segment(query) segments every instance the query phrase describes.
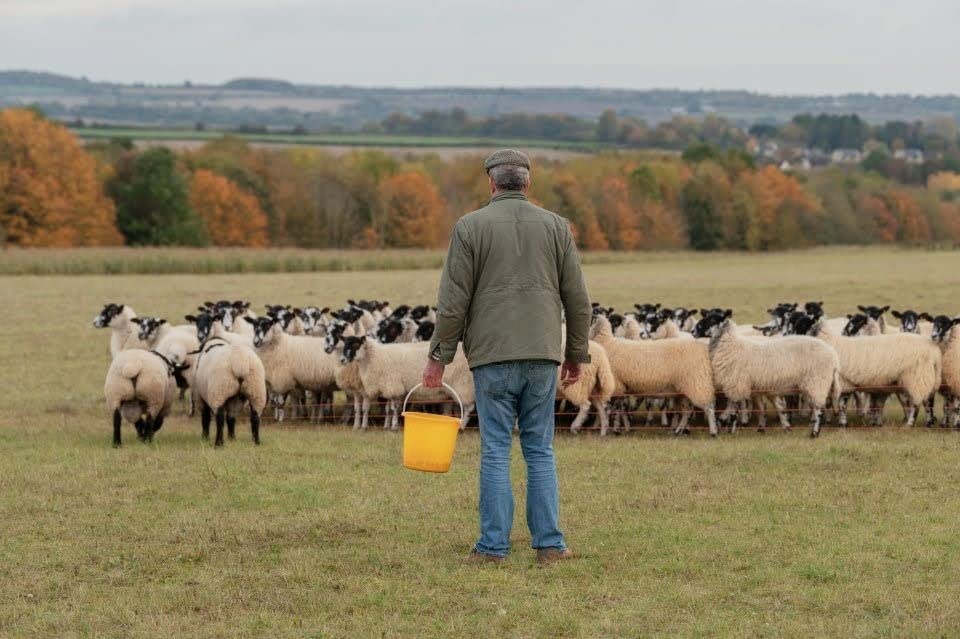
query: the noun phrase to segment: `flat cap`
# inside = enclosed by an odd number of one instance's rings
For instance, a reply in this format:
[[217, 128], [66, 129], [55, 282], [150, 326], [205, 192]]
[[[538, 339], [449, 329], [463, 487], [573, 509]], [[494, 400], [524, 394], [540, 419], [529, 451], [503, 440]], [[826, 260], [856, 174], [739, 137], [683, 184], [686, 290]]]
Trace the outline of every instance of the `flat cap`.
[[512, 149], [502, 149], [496, 151], [485, 160], [484, 167], [487, 174], [492, 168], [503, 165], [512, 165], [530, 169], [530, 162], [528, 157], [522, 152]]

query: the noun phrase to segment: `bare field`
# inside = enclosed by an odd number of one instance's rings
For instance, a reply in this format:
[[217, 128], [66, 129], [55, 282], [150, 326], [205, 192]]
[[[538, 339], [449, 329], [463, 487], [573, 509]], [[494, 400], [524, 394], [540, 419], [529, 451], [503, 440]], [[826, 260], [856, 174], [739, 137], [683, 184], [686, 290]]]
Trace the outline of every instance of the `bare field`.
[[[125, 447], [113, 451], [100, 389], [108, 361], [108, 335], [89, 326], [104, 301], [127, 302], [140, 313], [179, 318], [204, 299], [241, 297], [261, 303], [336, 304], [351, 296], [424, 303], [433, 300], [439, 272], [428, 269], [313, 273], [0, 277], [0, 295], [6, 302], [0, 330], [0, 429], [0, 522], [0, 637], [219, 637], [514, 636], [523, 637], [692, 636], [955, 636], [960, 630], [960, 541], [955, 530], [960, 510], [955, 484], [960, 435], [949, 431], [888, 427], [845, 432], [830, 427], [814, 442], [802, 432], [743, 433], [711, 442], [701, 434], [680, 441], [660, 433], [601, 439], [594, 435], [558, 437], [563, 522], [579, 560], [549, 569], [535, 569], [523, 517], [523, 466], [516, 452], [514, 481], [519, 491], [512, 558], [503, 566], [477, 569], [460, 564], [474, 538], [478, 441], [475, 432], [462, 436], [452, 473], [443, 477], [417, 474], [400, 468], [400, 436], [375, 430], [360, 435], [340, 428], [264, 427], [264, 445], [254, 449], [244, 425], [222, 451], [200, 442], [198, 424], [177, 415], [148, 447], [124, 430]], [[744, 320], [761, 320], [764, 307], [781, 300], [823, 299], [832, 315], [865, 303], [890, 303], [935, 312], [960, 313], [960, 271], [955, 253], [847, 249], [766, 255], [652, 254], [615, 264], [589, 264], [585, 272], [596, 300], [625, 309], [636, 302], [733, 307]]]

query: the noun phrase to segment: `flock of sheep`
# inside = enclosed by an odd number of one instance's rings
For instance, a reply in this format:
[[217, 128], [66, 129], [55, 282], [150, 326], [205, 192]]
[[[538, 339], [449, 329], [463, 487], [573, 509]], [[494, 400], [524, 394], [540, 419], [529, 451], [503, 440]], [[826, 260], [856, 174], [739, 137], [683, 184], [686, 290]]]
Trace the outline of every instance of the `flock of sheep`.
[[[889, 395], [896, 395], [903, 407], [906, 425], [913, 426], [921, 409], [926, 410], [927, 426], [935, 425], [934, 406], [938, 391], [945, 397], [941, 424], [958, 427], [960, 411], [960, 317], [893, 310], [899, 327], [886, 322], [889, 307], [861, 306], [856, 314], [829, 318], [820, 301], [803, 305], [784, 303], [770, 309], [767, 324], [737, 326], [729, 309], [662, 308], [660, 304], [638, 304], [626, 314], [595, 304], [589, 349], [591, 360], [576, 383], [558, 389], [558, 401], [577, 407], [570, 429], [578, 432], [593, 411], [602, 435], [631, 429], [630, 419], [645, 411], [647, 424], [658, 417], [677, 434], [688, 433], [694, 412], [702, 413], [714, 437], [722, 426], [733, 432], [756, 414], [761, 430], [766, 424], [766, 402], [773, 406], [784, 429], [790, 429], [790, 413], [809, 413], [812, 437], [818, 436], [824, 416], [835, 415], [839, 425], [846, 425], [848, 401], [854, 398], [860, 415], [879, 426]], [[254, 313], [246, 301], [206, 302], [186, 318], [188, 324], [173, 326], [161, 318], [140, 316], [124, 304], [107, 304], [93, 322], [97, 328], [110, 328], [112, 361], [105, 383], [106, 402], [113, 416], [114, 445], [120, 445], [122, 421], [133, 423], [141, 440], [150, 440], [161, 426], [178, 393], [190, 392], [190, 414], [198, 403], [204, 439], [214, 418], [217, 426], [215, 445], [223, 445], [224, 431], [233, 439], [237, 416], [248, 412], [254, 443], [259, 443], [260, 416], [269, 401], [277, 421], [293, 416], [321, 419], [334, 416], [334, 393], [341, 390], [348, 398], [341, 417], [357, 429], [367, 429], [372, 412], [382, 404], [384, 428], [398, 429], [401, 401], [420, 382], [435, 321], [434, 308], [361, 300], [339, 309], [269, 305], [261, 316]], [[443, 376], [463, 401], [461, 429], [469, 423], [475, 402], [472, 374], [461, 348]], [[450, 411], [444, 392], [420, 389], [413, 401], [435, 403]]]

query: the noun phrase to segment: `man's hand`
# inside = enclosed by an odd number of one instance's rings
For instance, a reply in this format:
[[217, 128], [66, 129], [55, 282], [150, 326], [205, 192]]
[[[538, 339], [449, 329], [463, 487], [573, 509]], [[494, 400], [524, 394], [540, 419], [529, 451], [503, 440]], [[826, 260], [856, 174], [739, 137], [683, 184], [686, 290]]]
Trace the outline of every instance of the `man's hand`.
[[422, 383], [425, 388], [439, 388], [442, 384], [443, 375], [445, 368], [444, 364], [432, 359], [429, 359], [423, 373]]
[[560, 378], [562, 387], [565, 388], [575, 383], [580, 379], [581, 373], [581, 364], [577, 362], [565, 361], [561, 367]]

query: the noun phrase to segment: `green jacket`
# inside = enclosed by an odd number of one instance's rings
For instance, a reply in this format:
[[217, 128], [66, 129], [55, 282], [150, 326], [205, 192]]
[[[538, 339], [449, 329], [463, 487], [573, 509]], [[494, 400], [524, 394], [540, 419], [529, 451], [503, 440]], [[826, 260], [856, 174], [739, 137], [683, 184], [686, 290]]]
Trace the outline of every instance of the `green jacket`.
[[[580, 265], [579, 255], [567, 221], [558, 215], [535, 206], [521, 192], [505, 192], [495, 196], [487, 206], [460, 219], [454, 228], [440, 284], [436, 326], [430, 349], [431, 357], [447, 365], [454, 359], [458, 342], [462, 341], [471, 368], [497, 362], [532, 359], [589, 363], [588, 342], [592, 309]], [[561, 353], [563, 315], [566, 319], [566, 350]]]

